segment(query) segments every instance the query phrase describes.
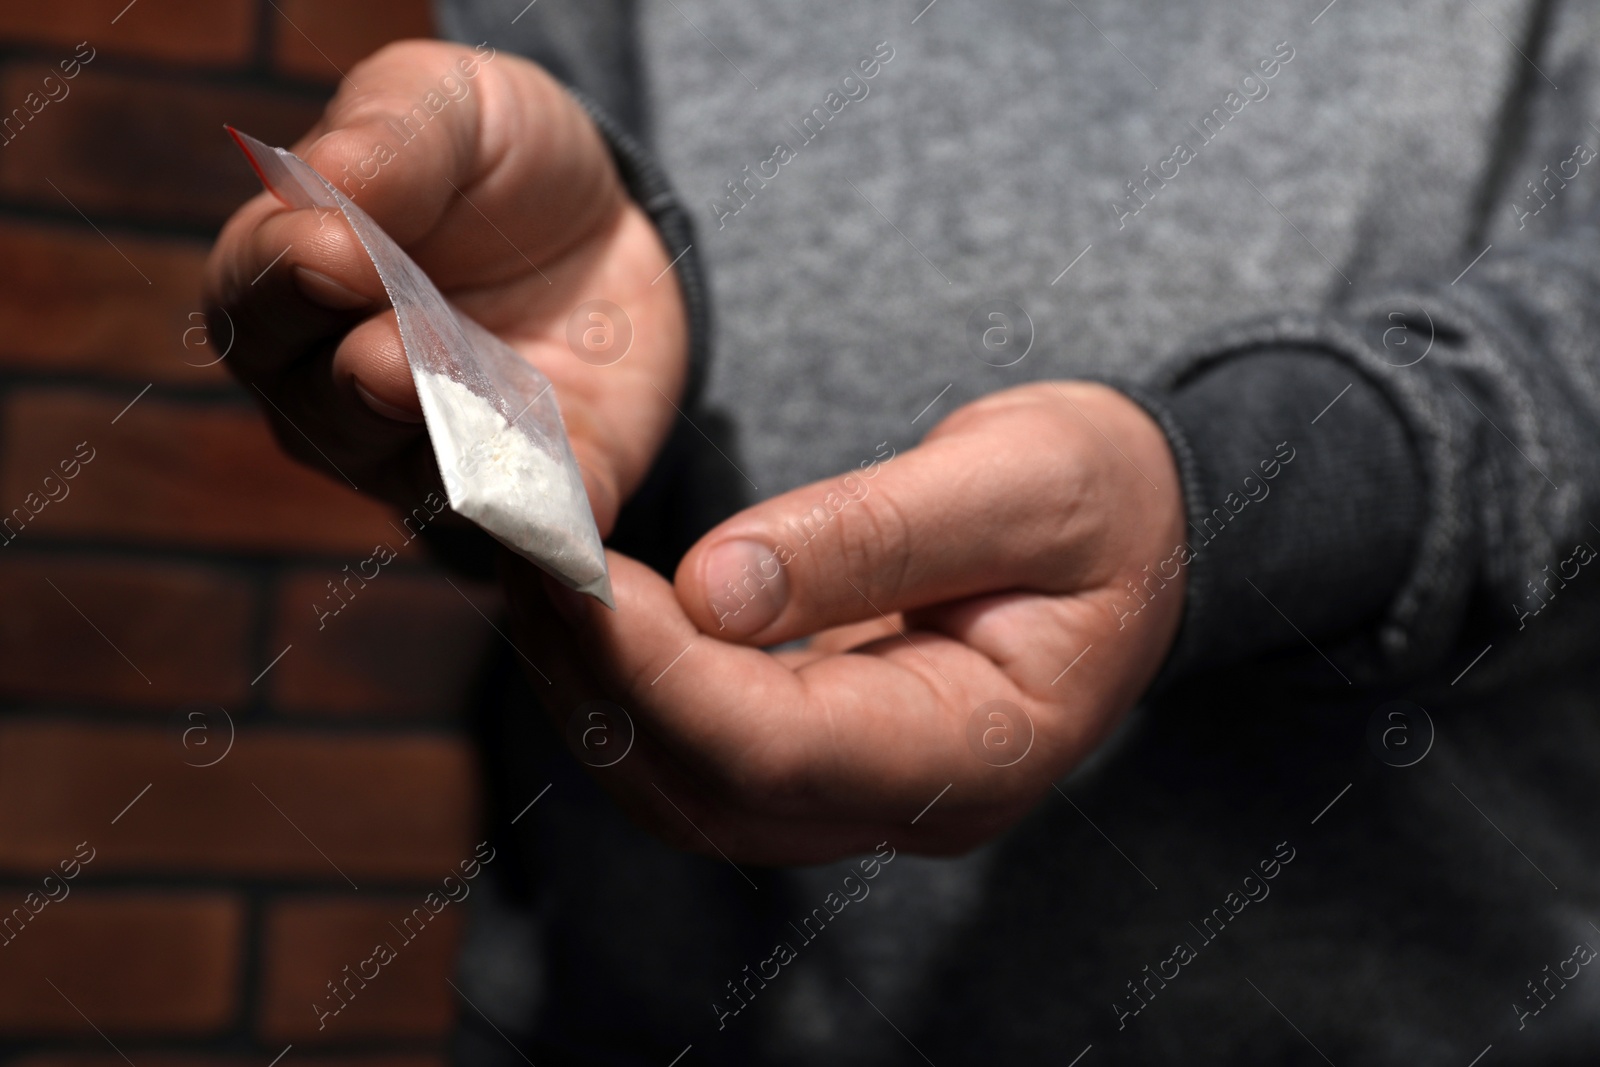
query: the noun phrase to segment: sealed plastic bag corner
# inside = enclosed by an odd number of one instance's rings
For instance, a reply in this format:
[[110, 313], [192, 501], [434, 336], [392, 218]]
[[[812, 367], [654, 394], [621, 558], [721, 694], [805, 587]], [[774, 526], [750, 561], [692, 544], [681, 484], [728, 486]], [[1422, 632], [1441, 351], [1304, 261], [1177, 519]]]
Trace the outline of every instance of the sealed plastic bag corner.
[[606, 563], [598, 531], [549, 379], [499, 339], [450, 304], [411, 258], [362, 210], [300, 158], [228, 127], [266, 188], [291, 207], [336, 209], [344, 216], [377, 270], [395, 310], [404, 349], [421, 402], [431, 442], [451, 508], [568, 586], [614, 607]]

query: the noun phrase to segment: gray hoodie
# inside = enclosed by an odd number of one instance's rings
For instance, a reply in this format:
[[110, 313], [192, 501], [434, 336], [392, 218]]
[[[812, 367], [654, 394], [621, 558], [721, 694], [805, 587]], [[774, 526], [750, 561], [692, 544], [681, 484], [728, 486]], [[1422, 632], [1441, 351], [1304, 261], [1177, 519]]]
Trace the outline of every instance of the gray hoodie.
[[[481, 718], [501, 834], [521, 866], [475, 919], [459, 981], [486, 1016], [466, 1012], [458, 1052], [476, 1062], [583, 1062], [698, 1063], [1335, 1063], [1452, 1064], [1589, 1062], [1600, 1048], [1600, 840], [1600, 711], [1593, 646], [1600, 631], [1600, 400], [1595, 339], [1600, 320], [1599, 6], [1563, 0], [1162, 2], [1155, 0], [775, 4], [713, 0], [440, 0], [446, 34], [537, 57], [594, 103], [631, 183], [682, 260], [697, 326], [694, 402], [616, 543], [667, 570], [691, 538], [737, 507], [906, 446], [961, 402], [1031, 379], [1085, 377], [1117, 382], [1158, 417], [1179, 460], [1192, 533], [1185, 624], [1160, 680], [1120, 734], [1019, 826], [962, 859], [881, 856], [813, 869], [744, 871], [674, 853], [628, 826], [545, 729], [509, 667], [486, 698]], [[512, 828], [508, 819], [548, 781], [552, 792]], [[1130, 617], [1156, 589], [1129, 590]]]

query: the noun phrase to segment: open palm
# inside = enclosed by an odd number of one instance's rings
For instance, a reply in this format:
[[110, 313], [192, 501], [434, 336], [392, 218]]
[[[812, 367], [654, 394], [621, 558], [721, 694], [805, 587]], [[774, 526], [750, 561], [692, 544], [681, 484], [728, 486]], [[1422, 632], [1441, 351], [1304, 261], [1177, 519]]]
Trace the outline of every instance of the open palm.
[[[609, 557], [617, 612], [596, 608], [516, 563], [510, 589], [529, 632], [528, 652], [549, 681], [536, 686], [600, 779], [640, 822], [685, 848], [765, 863], [817, 862], [866, 851], [885, 840], [921, 852], [971, 849], [1014, 822], [1106, 736], [1155, 675], [1174, 637], [1185, 597], [1182, 567], [1149, 586], [1148, 605], [1130, 619], [1128, 581], [1141, 582], [1183, 542], [1183, 511], [1176, 468], [1160, 428], [1131, 400], [1103, 386], [1064, 382], [1009, 389], [957, 410], [917, 448], [891, 460], [763, 502], [712, 530], [682, 561], [674, 585], [616, 552]], [[593, 747], [619, 734], [632, 735], [627, 757]], [[810, 637], [804, 648], [770, 653], [766, 647]]]

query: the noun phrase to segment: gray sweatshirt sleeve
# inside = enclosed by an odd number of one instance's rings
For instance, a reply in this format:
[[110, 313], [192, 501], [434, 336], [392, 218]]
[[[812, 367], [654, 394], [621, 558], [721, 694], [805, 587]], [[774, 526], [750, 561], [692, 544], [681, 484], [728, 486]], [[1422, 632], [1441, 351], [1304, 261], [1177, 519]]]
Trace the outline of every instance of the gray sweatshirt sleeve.
[[[1600, 8], [1559, 0], [1546, 9], [1537, 37], [1519, 51], [1521, 84], [1506, 98], [1477, 215], [1460, 220], [1460, 275], [1355, 277], [1350, 298], [1316, 311], [1245, 323], [1190, 341], [1139, 396], [1162, 423], [1181, 466], [1192, 548], [1185, 622], [1164, 678], [1283, 652], [1299, 655], [1306, 676], [1333, 683], [1402, 682], [1443, 666], [1452, 677], [1490, 643], [1526, 653], [1593, 640], [1558, 618], [1580, 598], [1600, 603], [1600, 578], [1583, 572], [1600, 544], [1600, 130], [1600, 79], [1594, 78]], [[1276, 478], [1266, 479], [1261, 460], [1276, 460]]]
[[1180, 464], [1190, 526], [1189, 603], [1168, 676], [1297, 648], [1326, 657], [1326, 679], [1336, 684], [1400, 679], [1438, 665], [1450, 656], [1469, 620], [1488, 637], [1522, 629], [1591, 557], [1600, 535], [1589, 519], [1600, 511], [1600, 382], [1595, 351], [1600, 328], [1600, 229], [1584, 217], [1545, 239], [1497, 246], [1460, 282], [1380, 286], [1339, 311], [1245, 324], [1190, 346], [1146, 392], [1134, 391], [1163, 425]]

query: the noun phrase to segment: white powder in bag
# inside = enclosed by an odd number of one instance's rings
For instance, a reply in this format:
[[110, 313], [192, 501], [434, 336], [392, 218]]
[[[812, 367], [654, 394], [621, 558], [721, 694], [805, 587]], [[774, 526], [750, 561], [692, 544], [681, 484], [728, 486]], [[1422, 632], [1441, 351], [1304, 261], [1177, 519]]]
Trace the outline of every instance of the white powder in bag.
[[491, 402], [449, 376], [424, 371], [416, 377], [436, 454], [453, 509], [523, 555], [535, 561], [571, 587], [594, 595], [613, 607], [605, 562], [582, 481], [576, 467], [565, 469], [524, 432], [507, 422]]
[[[451, 306], [424, 272], [364, 211], [341, 194], [335, 186], [293, 153], [272, 147], [228, 127], [266, 187], [291, 207], [337, 208], [365, 248], [391, 300], [451, 508], [571, 587], [614, 606], [603, 549], [574, 457], [548, 379], [500, 339]], [[476, 394], [463, 380], [479, 381], [487, 395]], [[518, 411], [514, 428], [500, 412]]]

